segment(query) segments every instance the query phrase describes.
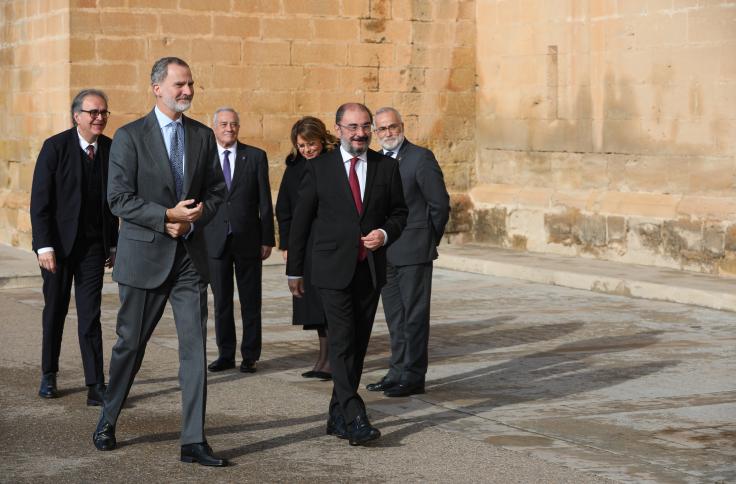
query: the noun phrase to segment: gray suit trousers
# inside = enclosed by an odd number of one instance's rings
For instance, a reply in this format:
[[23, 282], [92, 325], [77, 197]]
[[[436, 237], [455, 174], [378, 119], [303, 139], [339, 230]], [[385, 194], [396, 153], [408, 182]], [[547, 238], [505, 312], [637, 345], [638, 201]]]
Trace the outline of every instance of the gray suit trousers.
[[120, 305], [116, 331], [119, 338], [113, 348], [110, 365], [108, 389], [106, 393], [103, 412], [108, 422], [115, 424], [142, 362], [147, 344], [169, 300], [174, 314], [179, 346], [179, 381], [182, 394], [182, 420], [181, 445], [203, 442], [206, 399], [206, 348], [207, 290], [184, 247], [180, 241], [171, 273], [162, 285], [153, 289], [145, 289], [119, 284]]
[[382, 289], [381, 293], [385, 315], [390, 335], [391, 351], [390, 367], [386, 376], [388, 380], [409, 384], [424, 383], [428, 365], [428, 348], [431, 289], [433, 266], [432, 262], [402, 266], [387, 265], [387, 283]]

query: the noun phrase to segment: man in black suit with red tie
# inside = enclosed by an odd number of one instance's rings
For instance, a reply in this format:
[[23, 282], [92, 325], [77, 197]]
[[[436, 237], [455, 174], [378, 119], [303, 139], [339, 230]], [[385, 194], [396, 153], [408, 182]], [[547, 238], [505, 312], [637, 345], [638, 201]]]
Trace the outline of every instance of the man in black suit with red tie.
[[88, 388], [87, 405], [101, 406], [105, 389], [104, 380], [101, 323], [101, 293], [103, 282], [104, 268], [114, 264], [118, 233], [118, 219], [111, 214], [106, 198], [108, 163], [111, 139], [103, 135], [109, 115], [107, 97], [104, 92], [94, 89], [85, 89], [78, 93], [72, 102], [71, 113], [74, 127], [45, 140], [37, 160], [32, 184], [30, 213], [32, 225], [33, 245], [43, 277], [44, 308], [43, 312], [42, 379], [38, 394], [45, 399], [58, 397], [56, 378], [59, 367], [59, 360], [64, 323], [68, 310], [72, 283], [74, 281], [79, 340], [86, 383]]
[[300, 201], [294, 213], [290, 232], [287, 270], [290, 292], [299, 298], [303, 293], [303, 279], [304, 254], [311, 229], [313, 239], [312, 260], [312, 283], [318, 290], [323, 303], [329, 330], [328, 334], [329, 354], [333, 380], [333, 389], [327, 424], [327, 434], [347, 439], [351, 445], [361, 445], [379, 438], [380, 432], [368, 422], [364, 403], [358, 392], [364, 361], [381, 289], [386, 280], [386, 247], [399, 237], [406, 223], [408, 211], [404, 200], [398, 164], [395, 160], [370, 150], [372, 115], [365, 105], [349, 102], [337, 109], [335, 129], [340, 138], [340, 149], [331, 151], [307, 162], [300, 189]]
[[256, 372], [256, 362], [260, 359], [262, 338], [261, 304], [262, 298], [262, 261], [268, 258], [275, 243], [272, 204], [266, 151], [238, 142], [239, 124], [239, 115], [233, 108], [225, 107], [217, 110], [213, 118], [213, 128], [217, 144], [216, 169], [221, 169], [228, 189], [226, 197], [213, 218], [205, 227], [210, 275], [210, 283], [214, 297], [216, 339], [219, 355], [207, 368], [214, 372], [235, 367], [236, 336], [233, 309], [233, 267], [237, 283], [243, 327], [241, 346], [242, 362], [240, 372], [251, 373]]

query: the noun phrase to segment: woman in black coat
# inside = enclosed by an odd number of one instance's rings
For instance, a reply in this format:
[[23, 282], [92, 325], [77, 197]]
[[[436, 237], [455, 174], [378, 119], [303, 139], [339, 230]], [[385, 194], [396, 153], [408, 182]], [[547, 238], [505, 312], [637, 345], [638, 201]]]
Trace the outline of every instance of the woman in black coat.
[[[325, 124], [316, 117], [307, 116], [294, 123], [291, 132], [292, 151], [285, 160], [287, 166], [281, 181], [275, 210], [279, 228], [279, 248], [282, 252], [283, 260], [287, 260], [289, 231], [293, 213], [298, 203], [298, 190], [305, 168], [306, 160], [315, 158], [322, 153], [334, 149], [338, 143], [338, 139], [327, 131]], [[311, 253], [312, 239], [310, 235], [307, 246], [304, 267], [304, 295], [300, 298], [293, 297], [293, 324], [303, 325], [304, 329], [316, 330], [319, 338], [319, 357], [312, 370], [303, 373], [302, 377], [329, 380], [331, 376], [328, 354], [327, 335], [327, 325], [321, 301], [317, 290], [311, 284]]]

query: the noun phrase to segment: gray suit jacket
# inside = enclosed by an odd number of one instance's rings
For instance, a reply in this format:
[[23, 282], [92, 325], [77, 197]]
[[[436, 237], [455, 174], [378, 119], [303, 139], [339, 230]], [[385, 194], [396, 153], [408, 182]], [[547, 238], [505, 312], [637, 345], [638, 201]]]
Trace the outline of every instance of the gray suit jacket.
[[405, 139], [397, 155], [402, 182], [404, 196], [409, 212], [406, 226], [400, 237], [387, 249], [387, 259], [390, 264], [397, 266], [419, 264], [429, 262], [438, 257], [437, 249], [449, 218], [450, 207], [448, 194], [441, 169], [433, 153], [428, 149], [413, 144]]
[[[155, 114], [152, 110], [148, 115], [117, 129], [110, 152], [108, 191], [107, 196], [112, 213], [121, 219], [121, 223], [113, 281], [138, 288], [151, 289], [160, 286], [170, 274], [174, 262], [178, 241], [165, 233], [165, 211], [178, 203], [167, 151]], [[182, 238], [187, 251], [204, 283], [209, 281], [206, 247], [203, 230], [225, 196], [226, 188], [221, 171], [215, 170], [211, 160], [217, 155], [215, 138], [211, 128], [184, 116], [185, 144], [185, 166], [184, 199], [193, 199], [204, 203], [203, 215], [195, 224], [195, 230], [186, 238]]]

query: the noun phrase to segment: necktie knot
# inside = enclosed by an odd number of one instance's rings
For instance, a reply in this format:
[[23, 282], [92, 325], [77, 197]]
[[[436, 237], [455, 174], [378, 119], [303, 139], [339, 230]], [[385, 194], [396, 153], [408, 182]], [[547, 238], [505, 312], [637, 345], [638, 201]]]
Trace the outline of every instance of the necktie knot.
[[90, 145], [87, 146], [86, 149], [87, 156], [89, 160], [94, 160], [95, 155], [95, 151], [94, 146], [90, 144]]
[[393, 158], [394, 152], [392, 151], [387, 151], [386, 150], [385, 155]]

